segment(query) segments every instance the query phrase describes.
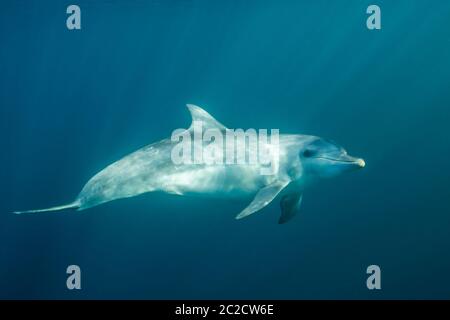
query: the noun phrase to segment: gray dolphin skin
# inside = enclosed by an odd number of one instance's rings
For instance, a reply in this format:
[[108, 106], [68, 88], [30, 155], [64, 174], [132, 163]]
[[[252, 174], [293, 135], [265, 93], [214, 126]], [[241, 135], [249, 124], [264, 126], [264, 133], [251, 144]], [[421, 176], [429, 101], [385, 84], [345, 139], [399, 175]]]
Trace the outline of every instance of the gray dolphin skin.
[[[275, 174], [262, 175], [258, 164], [222, 164], [175, 163], [172, 159], [172, 150], [178, 142], [168, 138], [139, 149], [105, 168], [89, 180], [74, 201], [68, 204], [49, 208], [14, 212], [18, 214], [57, 211], [68, 209], [84, 210], [113, 200], [131, 197], [150, 192], [157, 191], [180, 195], [198, 195], [222, 197], [244, 197], [253, 198], [249, 205], [237, 215], [235, 219], [241, 219], [264, 208], [276, 198], [280, 199], [281, 213], [279, 223], [286, 223], [299, 211], [305, 187], [322, 178], [327, 178], [365, 167], [364, 159], [352, 157], [341, 147], [329, 140], [309, 135], [279, 134], [278, 166]], [[228, 129], [200, 107], [188, 104], [193, 123], [186, 131], [193, 134], [193, 124], [200, 121], [205, 129], [214, 129], [224, 133]]]

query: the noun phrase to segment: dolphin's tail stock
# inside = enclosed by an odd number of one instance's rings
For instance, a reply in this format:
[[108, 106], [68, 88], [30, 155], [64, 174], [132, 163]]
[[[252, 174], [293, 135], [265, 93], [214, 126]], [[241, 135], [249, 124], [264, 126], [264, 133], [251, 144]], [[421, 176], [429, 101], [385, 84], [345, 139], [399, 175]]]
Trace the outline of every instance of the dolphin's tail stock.
[[12, 213], [16, 214], [20, 214], [37, 213], [46, 212], [59, 211], [68, 209], [72, 209], [79, 208], [80, 206], [80, 204], [78, 200], [76, 200], [73, 202], [65, 205], [57, 206], [43, 209], [39, 209], [20, 211], [15, 211]]

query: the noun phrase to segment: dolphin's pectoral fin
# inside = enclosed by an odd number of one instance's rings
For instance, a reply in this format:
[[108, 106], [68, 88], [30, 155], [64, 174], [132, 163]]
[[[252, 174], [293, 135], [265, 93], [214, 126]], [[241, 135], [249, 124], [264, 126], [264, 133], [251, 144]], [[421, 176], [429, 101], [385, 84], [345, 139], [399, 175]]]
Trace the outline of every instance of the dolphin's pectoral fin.
[[259, 190], [252, 202], [240, 213], [236, 217], [236, 219], [241, 219], [255, 212], [260, 210], [270, 203], [279, 193], [281, 190], [289, 184], [289, 181], [278, 181], [271, 184]]
[[186, 104], [191, 114], [192, 119], [191, 130], [193, 127], [193, 123], [194, 121], [199, 122], [201, 122], [204, 129], [216, 129], [221, 130], [221, 131], [226, 129], [226, 127], [218, 121], [207, 112], [201, 108], [195, 105], [190, 104]]
[[303, 194], [301, 193], [292, 193], [294, 194], [289, 194], [284, 196], [281, 200], [280, 202], [281, 210], [282, 212], [278, 222], [279, 224], [283, 224], [287, 222], [292, 219], [299, 210], [302, 202]]

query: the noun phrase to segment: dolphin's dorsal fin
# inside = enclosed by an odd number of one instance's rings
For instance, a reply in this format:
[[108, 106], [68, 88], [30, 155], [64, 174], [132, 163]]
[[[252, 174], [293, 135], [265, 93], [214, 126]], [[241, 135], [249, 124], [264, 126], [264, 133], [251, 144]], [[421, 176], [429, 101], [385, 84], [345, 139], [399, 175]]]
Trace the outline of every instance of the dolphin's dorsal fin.
[[202, 125], [203, 129], [212, 129], [225, 130], [226, 128], [225, 126], [218, 121], [207, 112], [203, 109], [200, 107], [192, 104], [188, 104], [186, 105], [190, 112], [191, 113], [192, 121], [190, 128], [194, 127], [193, 126], [194, 121], [198, 122], [202, 122]]
[[251, 214], [260, 210], [266, 206], [289, 184], [289, 181], [277, 181], [259, 190], [252, 202], [240, 213], [236, 217], [236, 219], [241, 219]]
[[303, 195], [300, 191], [299, 193], [295, 193], [286, 195], [282, 198], [280, 202], [281, 210], [282, 212], [278, 222], [279, 224], [283, 224], [287, 222], [292, 219], [299, 210], [302, 201]]

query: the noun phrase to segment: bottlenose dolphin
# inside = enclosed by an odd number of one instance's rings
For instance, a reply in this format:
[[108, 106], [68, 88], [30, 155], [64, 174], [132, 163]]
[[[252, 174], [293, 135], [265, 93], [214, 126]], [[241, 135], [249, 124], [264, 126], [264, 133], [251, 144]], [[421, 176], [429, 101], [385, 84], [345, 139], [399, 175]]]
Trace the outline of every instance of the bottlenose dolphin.
[[[278, 165], [276, 175], [262, 175], [257, 165], [241, 164], [177, 164], [172, 161], [171, 154], [176, 142], [169, 138], [146, 146], [128, 155], [99, 172], [88, 181], [74, 201], [65, 205], [48, 208], [14, 212], [17, 214], [56, 211], [67, 209], [84, 210], [113, 200], [130, 197], [153, 191], [162, 191], [168, 193], [182, 195], [194, 194], [228, 196], [249, 196], [254, 198], [250, 204], [235, 217], [240, 219], [260, 210], [273, 201], [276, 197], [280, 198], [281, 213], [279, 223], [286, 223], [299, 211], [305, 187], [318, 179], [330, 177], [364, 167], [365, 163], [363, 159], [352, 157], [341, 147], [329, 140], [309, 135], [279, 134]], [[193, 122], [187, 131], [192, 134], [194, 122], [200, 121], [207, 128], [223, 131], [229, 130], [199, 106], [187, 104]]]

